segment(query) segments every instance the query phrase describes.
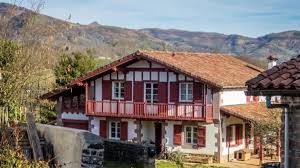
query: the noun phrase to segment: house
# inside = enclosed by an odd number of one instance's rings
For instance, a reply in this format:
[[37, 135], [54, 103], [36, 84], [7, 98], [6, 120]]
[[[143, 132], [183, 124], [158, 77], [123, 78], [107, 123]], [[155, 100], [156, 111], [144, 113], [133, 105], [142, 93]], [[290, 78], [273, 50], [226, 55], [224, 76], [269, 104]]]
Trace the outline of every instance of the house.
[[235, 152], [246, 148], [254, 150], [254, 130], [251, 122], [258, 117], [252, 117], [256, 115], [262, 116], [265, 112], [266, 107], [259, 108], [261, 98], [256, 96], [245, 96], [245, 82], [259, 74], [262, 69], [231, 56], [223, 54], [150, 51], [138, 51], [133, 53], [85, 75], [71, 82], [67, 88], [55, 90], [44, 95], [43, 98], [57, 100], [56, 109], [59, 113], [59, 123], [67, 127], [86, 129], [104, 138], [126, 141], [155, 143], [158, 152], [179, 150], [185, 153], [196, 154], [213, 157], [217, 162], [226, 161], [234, 157]]
[[[277, 65], [261, 73], [254, 78], [246, 82], [248, 89], [247, 95], [263, 96], [267, 96], [267, 104], [269, 108], [278, 107], [282, 107], [284, 110], [284, 115], [282, 115], [282, 120], [286, 123], [282, 126], [281, 135], [282, 135], [281, 140], [282, 146], [285, 146], [282, 149], [282, 159], [284, 168], [289, 168], [300, 167], [299, 156], [300, 151], [299, 142], [300, 140], [298, 131], [300, 122], [299, 117], [300, 112], [299, 108], [300, 82], [299, 78], [300, 76], [300, 54], [298, 56], [290, 60], [279, 65], [274, 64], [272, 65]], [[280, 96], [280, 101], [275, 104], [272, 100], [277, 97]], [[276, 58], [270, 56], [270, 59], [276, 61]]]

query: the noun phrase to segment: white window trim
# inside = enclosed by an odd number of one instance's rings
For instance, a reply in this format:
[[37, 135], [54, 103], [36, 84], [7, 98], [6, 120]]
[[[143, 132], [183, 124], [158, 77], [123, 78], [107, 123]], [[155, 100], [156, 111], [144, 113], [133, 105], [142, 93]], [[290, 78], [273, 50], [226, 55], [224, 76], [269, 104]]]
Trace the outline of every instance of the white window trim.
[[[120, 122], [118, 121], [110, 121], [109, 124], [109, 139], [120, 140], [120, 137], [119, 138], [117, 137], [112, 137], [111, 134], [112, 131], [111, 130], [112, 127], [111, 126], [112, 123], [114, 122], [116, 126], [116, 136], [117, 134], [117, 124], [119, 123], [120, 125]], [[121, 137], [121, 124], [120, 126], [120, 135]]]
[[147, 102], [146, 95], [146, 84], [151, 84], [151, 102], [149, 103], [154, 103], [153, 94], [153, 87], [154, 89], [153, 85], [155, 84], [159, 84], [156, 82], [145, 82], [144, 85], [144, 101]]
[[[179, 101], [182, 102], [193, 102], [193, 95], [194, 97], [193, 92], [193, 83], [191, 82], [186, 82], [182, 83], [179, 83]], [[188, 86], [188, 84], [191, 84], [192, 86], [192, 100], [182, 100], [181, 97], [181, 86], [182, 84], [186, 84], [186, 88], [185, 89], [187, 94]]]
[[[194, 134], [194, 130], [193, 132], [194, 128], [197, 128], [197, 126], [194, 126], [188, 125], [184, 127], [184, 140], [185, 144], [197, 145], [199, 143], [195, 142], [197, 143], [193, 143], [193, 142], [194, 136], [193, 138]], [[188, 143], [187, 140], [187, 127], [191, 127], [191, 143]], [[196, 139], [198, 139], [198, 133], [197, 131], [197, 135]]]
[[[124, 100], [124, 96], [122, 99], [121, 94], [121, 87], [119, 88], [119, 92], [118, 97], [115, 97], [115, 93], [114, 95], [115, 90], [114, 87], [115, 89], [115, 84], [118, 83], [119, 83], [119, 86], [121, 86], [121, 83], [125, 83], [122, 81], [113, 81], [112, 84], [112, 99], [117, 100]], [[125, 88], [123, 88], [124, 90], [124, 95], [125, 93]]]

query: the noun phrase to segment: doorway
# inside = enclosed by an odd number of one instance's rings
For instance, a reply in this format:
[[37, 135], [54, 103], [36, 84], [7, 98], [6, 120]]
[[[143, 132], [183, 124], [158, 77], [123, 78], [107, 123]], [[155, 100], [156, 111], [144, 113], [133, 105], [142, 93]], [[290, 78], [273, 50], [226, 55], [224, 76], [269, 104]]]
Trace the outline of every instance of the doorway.
[[162, 151], [162, 146], [163, 148], [162, 143], [162, 123], [155, 123], [155, 140], [156, 154], [159, 155]]

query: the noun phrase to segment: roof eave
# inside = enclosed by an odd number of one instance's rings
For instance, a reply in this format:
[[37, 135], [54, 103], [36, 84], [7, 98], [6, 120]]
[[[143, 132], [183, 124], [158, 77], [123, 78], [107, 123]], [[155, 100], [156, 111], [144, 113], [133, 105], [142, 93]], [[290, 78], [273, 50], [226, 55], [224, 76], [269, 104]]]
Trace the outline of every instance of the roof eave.
[[257, 96], [300, 96], [300, 90], [295, 89], [295, 90], [279, 89], [266, 89], [262, 90], [258, 89], [249, 89], [246, 91], [246, 95]]

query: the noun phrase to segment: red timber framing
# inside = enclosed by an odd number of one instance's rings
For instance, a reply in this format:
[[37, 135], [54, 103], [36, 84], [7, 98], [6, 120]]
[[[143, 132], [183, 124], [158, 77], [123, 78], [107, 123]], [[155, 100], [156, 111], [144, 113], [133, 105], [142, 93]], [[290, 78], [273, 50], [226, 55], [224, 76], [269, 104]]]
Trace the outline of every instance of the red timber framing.
[[[87, 100], [86, 109], [87, 109], [86, 114], [92, 116], [102, 116], [126, 118], [153, 119], [183, 120], [188, 120], [212, 122], [212, 103], [207, 104], [207, 86], [199, 82], [195, 82], [195, 80], [188, 81], [186, 78], [180, 82], [178, 79], [178, 74], [176, 74], [176, 82], [159, 82], [159, 72], [158, 75], [158, 80], [149, 80], [135, 81], [135, 73], [138, 71], [133, 71], [133, 79], [127, 87], [126, 74], [124, 74], [125, 88], [129, 88], [129, 91], [125, 91], [124, 96], [124, 100], [112, 100], [112, 83], [111, 74], [109, 80], [102, 80], [102, 86], [103, 92], [102, 98], [105, 99], [100, 101], [92, 100]], [[179, 102], [179, 84], [182, 82], [189, 82], [199, 88], [194, 90], [199, 92], [197, 97], [196, 94], [192, 102]], [[158, 102], [152, 103], [148, 103], [144, 101], [144, 82], [157, 82], [159, 87], [158, 90], [159, 93]], [[169, 73], [167, 73], [167, 81], [169, 78]], [[151, 79], [151, 69], [149, 74]], [[143, 80], [143, 72], [141, 74]]]
[[[189, 120], [211, 122], [213, 121], [213, 113], [212, 102], [208, 103], [207, 89], [207, 85], [187, 75], [183, 74], [184, 78], [179, 79], [179, 73], [173, 71], [166, 68], [152, 68], [152, 63], [148, 60], [149, 68], [127, 68], [123, 67], [113, 68], [113, 71], [108, 72], [88, 80], [84, 83], [85, 89], [86, 107], [85, 111], [87, 115], [94, 116], [101, 116], [127, 118], [153, 119], [184, 120]], [[193, 93], [194, 97], [191, 102], [179, 102], [179, 89], [180, 83], [193, 83], [193, 90], [198, 91]], [[158, 102], [148, 103], [145, 101], [144, 88], [146, 82], [154, 82], [158, 84]], [[89, 95], [89, 82], [93, 81], [102, 76], [102, 100], [95, 101], [95, 92], [93, 98]], [[114, 100], [112, 94], [112, 81], [124, 81], [125, 83], [124, 88], [131, 91], [124, 93], [124, 100]], [[160, 82], [160, 72], [166, 72], [166, 82]], [[171, 71], [176, 75], [176, 79], [174, 82], [169, 80]], [[132, 72], [132, 81], [128, 81], [126, 80], [128, 72]], [[144, 80], [144, 73], [145, 71], [149, 72], [149, 80]], [[157, 72], [157, 80], [153, 80], [151, 76], [153, 72]], [[117, 72], [117, 79], [112, 79], [111, 72]], [[120, 80], [118, 77], [120, 72], [124, 74], [124, 78]], [[141, 80], [136, 81], [136, 73], [139, 73]], [[104, 75], [109, 75], [109, 79], [103, 79]]]

